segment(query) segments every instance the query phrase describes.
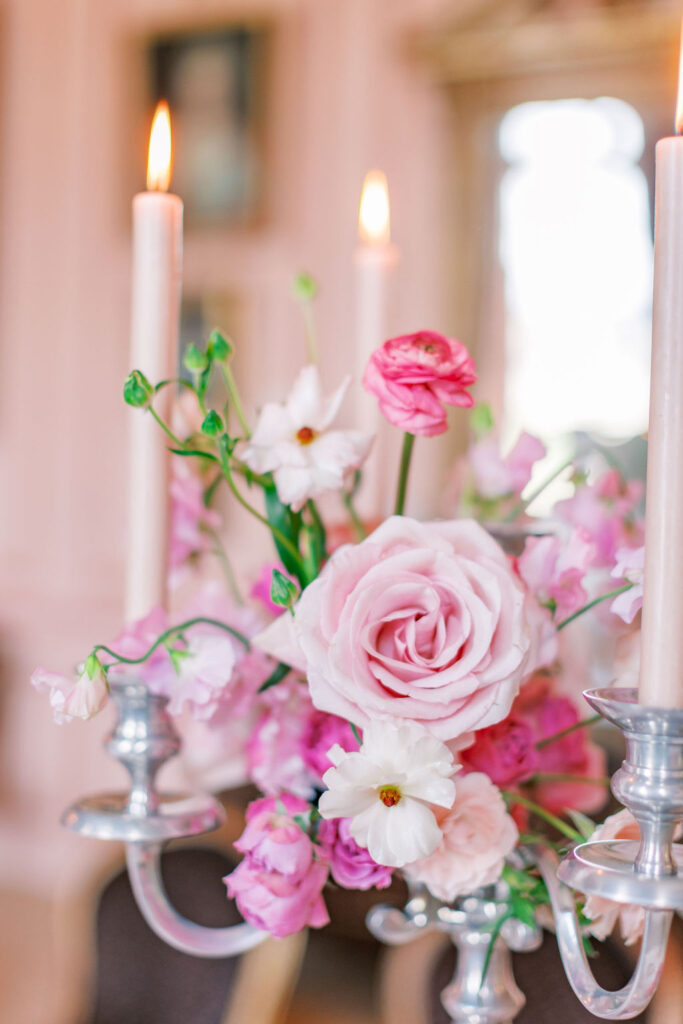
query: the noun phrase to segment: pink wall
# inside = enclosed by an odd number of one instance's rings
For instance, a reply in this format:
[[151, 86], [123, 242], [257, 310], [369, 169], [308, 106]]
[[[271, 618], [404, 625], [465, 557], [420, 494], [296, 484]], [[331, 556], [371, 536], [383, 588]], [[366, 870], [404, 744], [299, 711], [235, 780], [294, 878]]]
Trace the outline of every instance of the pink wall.
[[[68, 884], [81, 862], [95, 856], [94, 845], [69, 837], [56, 826], [59, 811], [73, 796], [120, 778], [98, 746], [107, 722], [57, 729], [45, 704], [30, 691], [27, 678], [35, 664], [67, 669], [94, 640], [109, 639], [119, 627], [123, 576], [122, 553], [125, 415], [119, 390], [127, 369], [129, 275], [128, 168], [142, 118], [132, 113], [130, 71], [137, 38], [151, 31], [262, 15], [275, 26], [271, 137], [272, 202], [270, 219], [255, 233], [186, 238], [186, 280], [190, 287], [229, 288], [245, 296], [245, 327], [240, 360], [250, 399], [281, 392], [303, 350], [298, 315], [289, 295], [291, 275], [302, 266], [312, 270], [323, 284], [318, 310], [325, 376], [332, 386], [353, 361], [355, 224], [361, 179], [371, 165], [385, 169], [391, 190], [393, 238], [402, 251], [386, 331], [429, 325], [445, 329], [439, 261], [444, 165], [444, 99], [406, 54], [410, 31], [445, 5], [425, 0], [257, 0], [239, 3], [190, 0], [0, 0], [0, 222], [3, 228], [0, 246], [0, 670], [1, 674], [0, 853], [6, 878]], [[235, 516], [230, 528], [243, 534], [247, 527]], [[242, 542], [245, 566], [257, 558]]]

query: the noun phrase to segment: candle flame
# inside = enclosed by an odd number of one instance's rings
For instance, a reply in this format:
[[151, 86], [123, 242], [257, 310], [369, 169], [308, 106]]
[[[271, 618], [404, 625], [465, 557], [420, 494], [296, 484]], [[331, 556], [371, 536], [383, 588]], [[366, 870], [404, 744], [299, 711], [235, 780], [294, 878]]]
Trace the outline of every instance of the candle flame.
[[681, 33], [681, 41], [679, 49], [679, 63], [678, 86], [675, 127], [676, 135], [683, 133], [683, 22], [682, 20]]
[[147, 190], [167, 192], [170, 184], [172, 169], [172, 148], [170, 114], [167, 102], [163, 99], [157, 105], [152, 124], [150, 136], [147, 172]]
[[373, 244], [387, 244], [390, 240], [390, 209], [386, 175], [381, 170], [371, 170], [366, 175], [362, 189], [359, 214], [359, 235], [362, 242]]

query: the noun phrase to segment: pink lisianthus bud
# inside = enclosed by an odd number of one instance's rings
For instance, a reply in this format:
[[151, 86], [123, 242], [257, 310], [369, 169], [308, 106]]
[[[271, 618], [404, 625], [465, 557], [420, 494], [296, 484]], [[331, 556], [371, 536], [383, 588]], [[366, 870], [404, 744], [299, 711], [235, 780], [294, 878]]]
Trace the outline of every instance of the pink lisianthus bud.
[[277, 937], [284, 937], [307, 927], [322, 927], [330, 921], [320, 892], [327, 879], [329, 867], [326, 855], [319, 847], [314, 845], [294, 816], [308, 817], [310, 808], [307, 802], [289, 794], [282, 794], [278, 797], [266, 797], [251, 804], [247, 812], [247, 825], [235, 847], [246, 856], [233, 872], [224, 878], [230, 897], [234, 898], [245, 920]]
[[314, 777], [322, 781], [323, 774], [333, 765], [327, 754], [336, 743], [347, 752], [358, 750], [359, 745], [348, 722], [336, 716], [314, 709], [309, 716], [302, 737], [302, 754], [304, 762]]
[[388, 340], [372, 354], [363, 378], [364, 388], [377, 397], [381, 411], [390, 423], [409, 433], [424, 436], [434, 436], [447, 430], [445, 405], [471, 407], [473, 400], [467, 389], [476, 382], [475, 365], [465, 346], [460, 342], [432, 331], [424, 330]]
[[535, 748], [535, 735], [529, 724], [516, 716], [511, 715], [501, 722], [475, 733], [474, 743], [460, 753], [460, 760], [466, 772], [476, 771], [485, 773], [496, 786], [509, 787], [528, 780], [538, 768], [539, 756]]
[[338, 818], [320, 821], [318, 829], [318, 841], [329, 858], [332, 877], [337, 884], [348, 889], [367, 890], [373, 888], [381, 889], [386, 888], [391, 884], [392, 872], [390, 868], [376, 863], [365, 848], [359, 846], [353, 838], [350, 831], [350, 819]]

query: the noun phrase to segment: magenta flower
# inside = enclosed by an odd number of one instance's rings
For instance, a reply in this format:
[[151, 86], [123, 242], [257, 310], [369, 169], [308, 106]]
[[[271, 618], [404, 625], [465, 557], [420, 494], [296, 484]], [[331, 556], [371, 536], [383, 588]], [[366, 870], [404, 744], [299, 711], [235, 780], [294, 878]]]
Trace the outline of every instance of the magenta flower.
[[530, 725], [515, 715], [511, 715], [501, 722], [475, 733], [473, 744], [461, 752], [460, 760], [466, 772], [484, 772], [494, 784], [500, 787], [510, 787], [526, 781], [538, 770], [539, 756], [535, 748], [536, 737]]
[[432, 331], [425, 330], [388, 340], [372, 354], [365, 371], [363, 382], [365, 388], [377, 397], [381, 411], [390, 423], [409, 433], [424, 436], [434, 436], [447, 430], [445, 405], [471, 407], [473, 400], [467, 389], [477, 381], [474, 363], [465, 346], [460, 342]]
[[331, 748], [336, 745], [348, 752], [358, 750], [359, 745], [348, 722], [342, 718], [314, 709], [309, 715], [302, 736], [302, 754], [305, 765], [316, 779], [322, 781], [323, 774], [334, 765], [327, 755]]
[[582, 584], [585, 576], [595, 557], [596, 546], [582, 530], [574, 530], [567, 541], [555, 536], [529, 537], [526, 541], [524, 550], [518, 561], [519, 573], [540, 604], [551, 609], [557, 621], [561, 621], [586, 604], [588, 596]]
[[373, 888], [382, 889], [386, 888], [391, 884], [392, 872], [390, 868], [376, 863], [365, 848], [359, 846], [353, 838], [350, 831], [350, 820], [345, 817], [320, 821], [318, 829], [318, 840], [330, 861], [331, 875], [337, 884], [347, 889], [366, 890]]
[[628, 624], [632, 623], [643, 602], [643, 582], [645, 547], [636, 548], [621, 548], [616, 553], [617, 562], [611, 574], [615, 579], [623, 579], [633, 584], [630, 589], [617, 596], [610, 606], [612, 612], [618, 615]]
[[327, 879], [329, 868], [327, 857], [320, 847], [314, 845], [294, 816], [308, 817], [310, 808], [307, 802], [289, 794], [281, 794], [278, 798], [268, 797], [253, 802], [248, 808], [246, 828], [234, 847], [246, 855], [236, 869], [224, 879], [230, 897], [234, 898], [245, 920], [277, 937], [284, 937], [307, 927], [322, 927], [330, 922], [321, 893]]

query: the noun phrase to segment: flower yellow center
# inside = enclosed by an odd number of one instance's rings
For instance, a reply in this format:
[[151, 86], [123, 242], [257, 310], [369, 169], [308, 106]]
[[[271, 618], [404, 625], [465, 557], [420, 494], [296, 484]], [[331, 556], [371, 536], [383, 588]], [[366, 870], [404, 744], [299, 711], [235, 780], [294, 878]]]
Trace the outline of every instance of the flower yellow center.
[[395, 786], [384, 786], [379, 791], [379, 798], [385, 806], [392, 807], [398, 804], [401, 799], [401, 791]]
[[312, 427], [304, 426], [298, 430], [296, 437], [301, 445], [308, 445], [316, 438], [316, 432]]

